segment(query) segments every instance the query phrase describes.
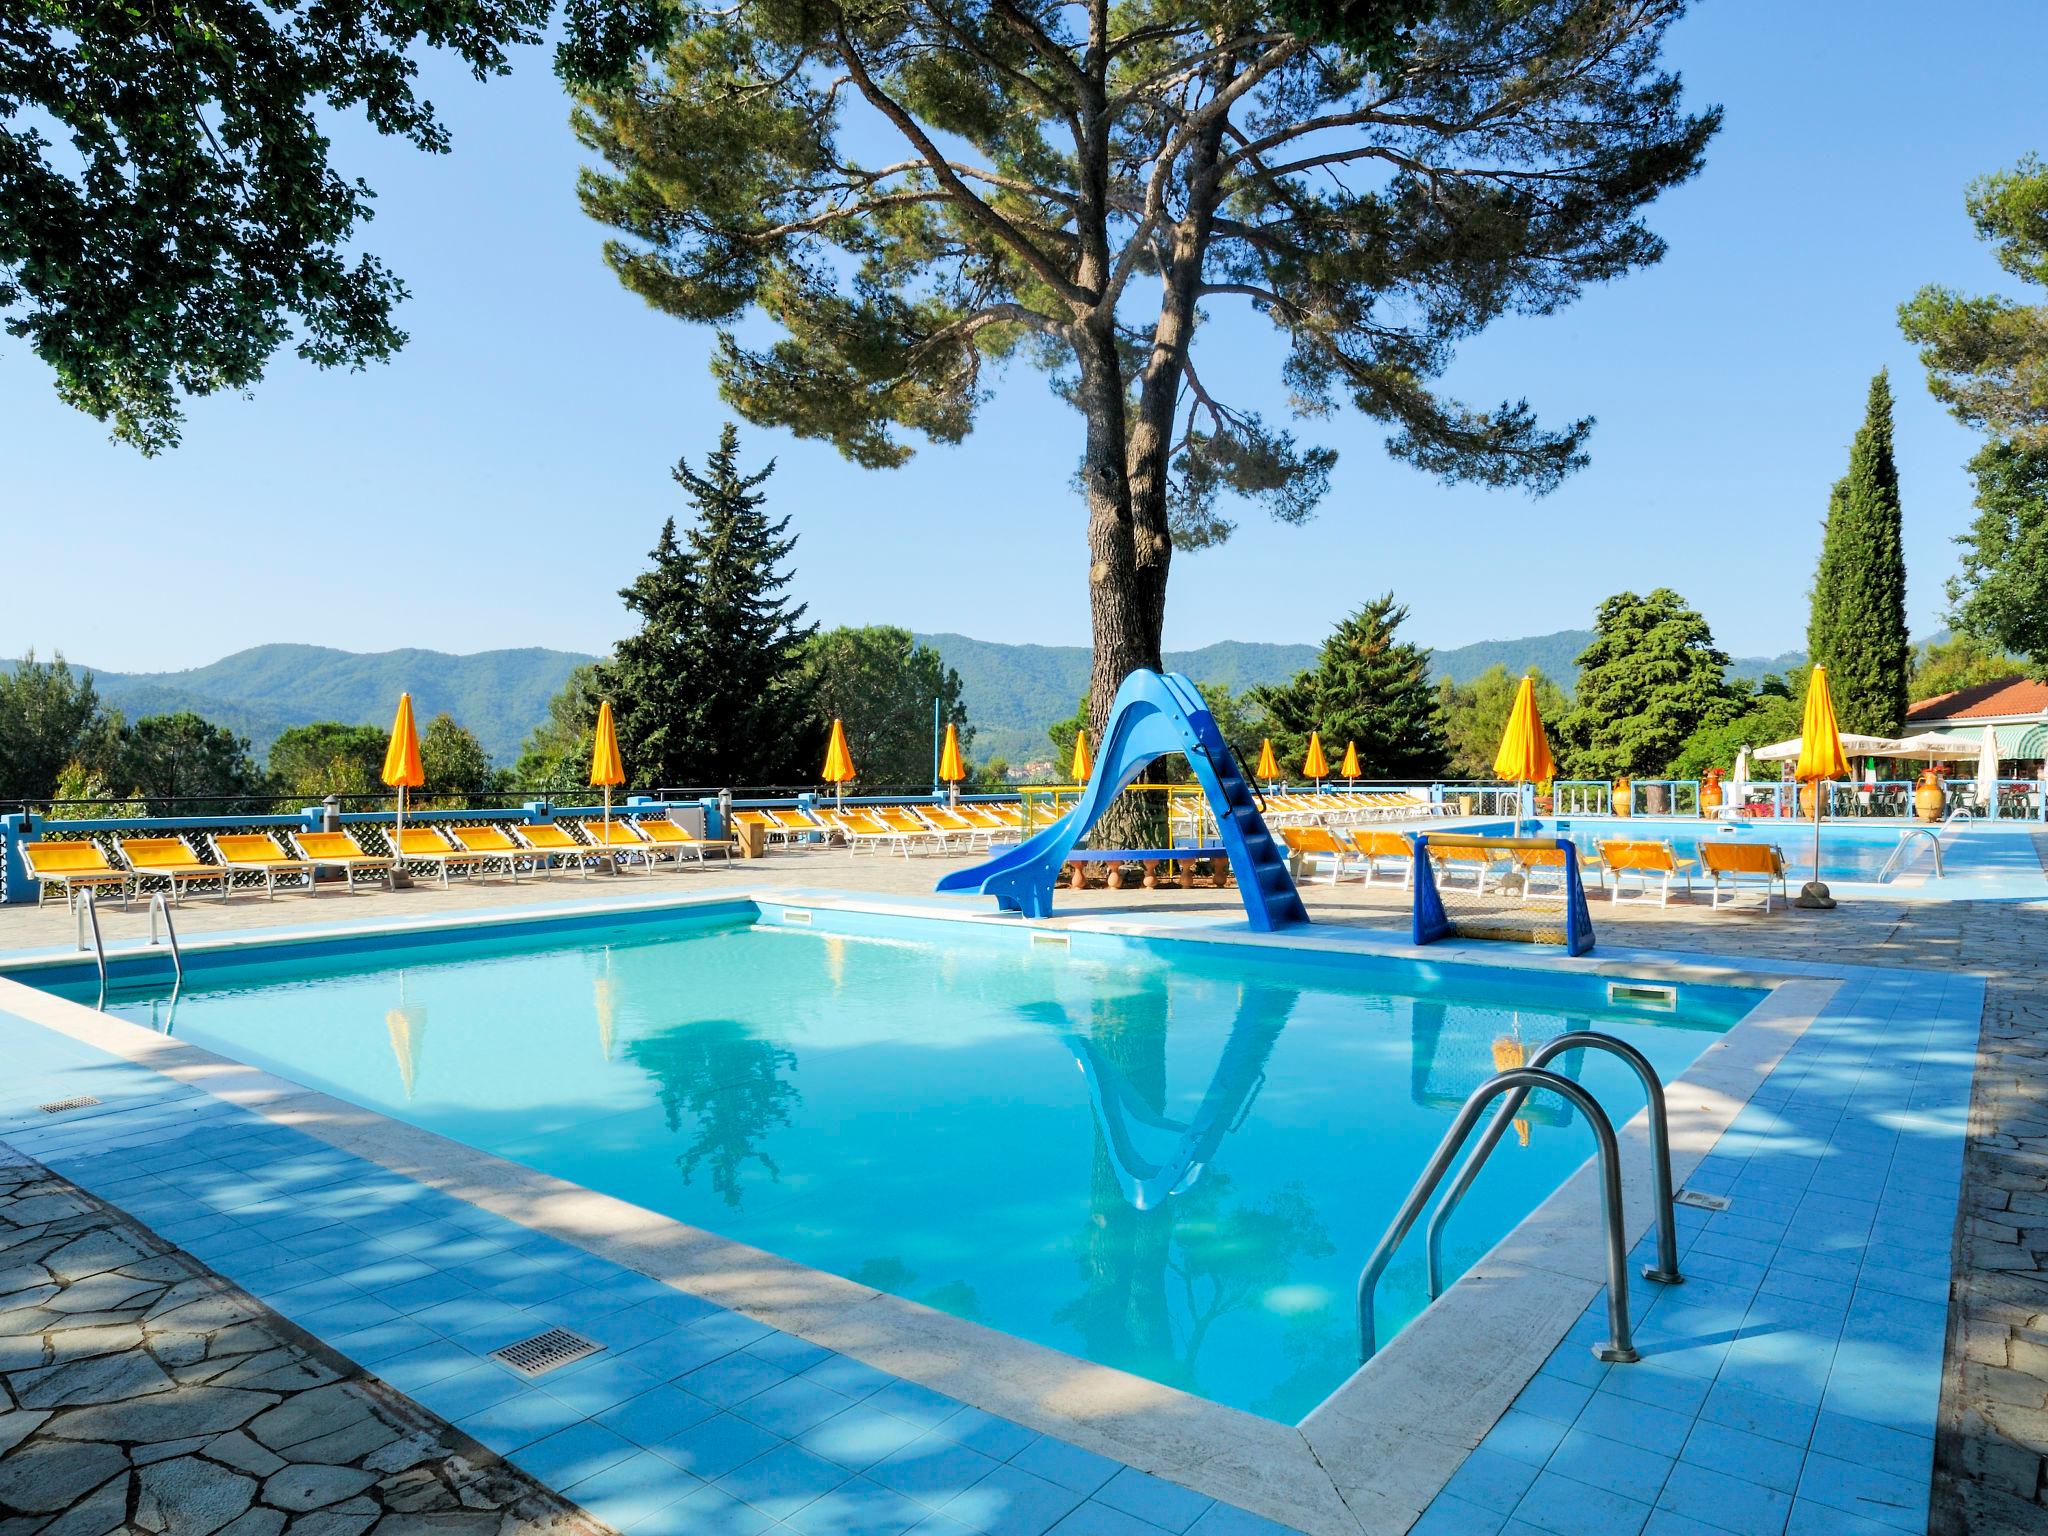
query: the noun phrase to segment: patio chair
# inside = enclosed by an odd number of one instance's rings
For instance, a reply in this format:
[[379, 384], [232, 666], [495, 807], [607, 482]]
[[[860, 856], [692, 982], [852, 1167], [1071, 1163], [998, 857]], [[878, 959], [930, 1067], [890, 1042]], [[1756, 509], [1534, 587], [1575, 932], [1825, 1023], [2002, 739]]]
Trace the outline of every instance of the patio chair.
[[346, 831], [295, 832], [292, 839], [300, 854], [317, 866], [339, 866], [343, 871], [344, 888], [353, 893], [358, 874], [365, 873], [383, 880], [389, 889], [392, 885], [395, 860], [388, 856], [371, 854], [365, 851], [352, 834]]
[[1566, 852], [1561, 847], [1518, 849], [1512, 855], [1513, 863], [1522, 876], [1522, 898], [1525, 903], [1541, 898], [1563, 900], [1569, 889]]
[[1404, 890], [1412, 886], [1414, 875], [1413, 846], [1408, 837], [1395, 831], [1369, 828], [1355, 828], [1350, 833], [1351, 841], [1362, 862], [1363, 884], [1371, 886], [1379, 874], [1382, 860], [1391, 865], [1388, 874], [1399, 872]]
[[1339, 842], [1335, 833], [1322, 826], [1289, 826], [1277, 830], [1277, 835], [1292, 856], [1290, 862], [1316, 860], [1327, 862], [1330, 883], [1335, 885], [1346, 872], [1348, 861], [1346, 845]]
[[[865, 810], [855, 809], [825, 812], [834, 830], [842, 837], [850, 854], [857, 855], [864, 849], [899, 852], [909, 857], [913, 836], [895, 828], [886, 826]], [[924, 834], [919, 834], [916, 839], [922, 841]]]
[[601, 819], [581, 821], [580, 829], [593, 846], [611, 854], [617, 867], [622, 868], [630, 862], [637, 861], [643, 869], [650, 869], [656, 861], [675, 863], [679, 858], [679, 852], [672, 848], [657, 846], [626, 820], [614, 819], [607, 823]]
[[85, 839], [23, 842], [20, 849], [29, 877], [38, 882], [38, 906], [42, 906], [53, 889], [61, 890], [67, 905], [74, 904], [77, 891], [119, 887], [124, 908], [129, 904], [133, 878], [131, 872], [114, 866], [97, 843]]
[[438, 827], [407, 826], [398, 832], [398, 857], [400, 866], [417, 865], [437, 873], [444, 890], [449, 886], [451, 869], [459, 869], [472, 876], [493, 861], [490, 855], [468, 852], [451, 843]]
[[209, 839], [221, 863], [232, 871], [262, 874], [267, 898], [274, 899], [277, 881], [280, 876], [303, 880], [308, 895], [314, 894], [314, 866], [308, 859], [289, 854], [269, 833], [249, 834], [215, 834]]
[[634, 825], [654, 846], [673, 850], [679, 863], [684, 854], [692, 855], [702, 864], [710, 852], [716, 852], [730, 859], [734, 847], [728, 841], [693, 836], [683, 827], [671, 819], [660, 816], [646, 816], [635, 821]]
[[521, 842], [551, 864], [556, 860], [580, 865], [586, 877], [593, 865], [602, 866], [610, 857], [607, 851], [579, 842], [564, 825], [548, 822], [518, 824], [510, 830]]
[[218, 883], [224, 903], [230, 893], [231, 879], [225, 867], [200, 860], [180, 836], [143, 838], [116, 838], [116, 848], [134, 875], [134, 888], [139, 893], [145, 881], [161, 880], [168, 884], [174, 903], [181, 903], [184, 892], [195, 884]]
[[515, 841], [502, 826], [484, 824], [467, 826], [451, 825], [444, 829], [460, 849], [490, 861], [503, 863], [516, 883], [521, 862], [538, 871], [543, 862], [532, 850]]
[[[1652, 901], [1661, 908], [1667, 907], [1674, 881], [1681, 882], [1688, 897], [1691, 892], [1691, 875], [1696, 862], [1678, 857], [1668, 841], [1634, 841], [1610, 840], [1599, 843], [1598, 866], [1602, 883], [1609, 886], [1610, 904], [1648, 904]], [[1631, 898], [1624, 894], [1632, 881], [1640, 894]]]
[[1768, 844], [1702, 841], [1698, 847], [1705, 873], [1712, 879], [1711, 908], [1718, 910], [1723, 904], [1724, 889], [1731, 899], [1744, 887], [1760, 888], [1764, 896], [1764, 911], [1770, 911], [1773, 892], [1789, 903], [1787, 872], [1782, 850], [1778, 845]]

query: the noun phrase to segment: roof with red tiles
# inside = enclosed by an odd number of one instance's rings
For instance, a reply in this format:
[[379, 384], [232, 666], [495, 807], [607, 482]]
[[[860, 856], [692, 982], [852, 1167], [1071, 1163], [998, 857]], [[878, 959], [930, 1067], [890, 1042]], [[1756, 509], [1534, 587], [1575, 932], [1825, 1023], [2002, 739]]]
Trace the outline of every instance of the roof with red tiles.
[[1912, 704], [1907, 713], [1908, 723], [1955, 719], [2048, 716], [2048, 683], [2021, 676], [2016, 676], [1939, 695]]

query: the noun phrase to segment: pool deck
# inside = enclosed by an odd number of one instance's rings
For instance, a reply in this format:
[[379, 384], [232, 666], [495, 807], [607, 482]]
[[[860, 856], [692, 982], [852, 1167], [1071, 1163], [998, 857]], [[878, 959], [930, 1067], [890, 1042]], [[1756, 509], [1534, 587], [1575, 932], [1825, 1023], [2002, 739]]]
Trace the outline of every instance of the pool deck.
[[[1600, 1367], [1583, 1348], [1600, 1314], [1596, 1283], [1581, 1285], [1588, 1321], [1507, 1389], [1513, 1407], [1451, 1453], [1449, 1483], [1408, 1501], [1377, 1496], [1403, 1480], [1391, 1457], [1329, 1467], [1357, 1529], [1428, 1531], [1848, 1531], [1922, 1528], [1953, 1530], [2041, 1529], [2042, 1452], [2048, 1449], [2048, 1131], [2038, 1107], [2048, 1082], [2041, 996], [2048, 916], [2037, 901], [1857, 899], [1826, 915], [1594, 906], [1605, 958], [1631, 948], [1648, 964], [1743, 958], [1840, 984], [1776, 1058], [1685, 1183], [1733, 1199], [1727, 1212], [1685, 1211], [1684, 1288], [1638, 1287], [1642, 1364]], [[1229, 1502], [951, 1398], [632, 1271], [225, 1097], [33, 1026], [5, 1031], [24, 1066], [1, 1097], [0, 1136], [133, 1217], [615, 1529], [829, 1532], [1215, 1532], [1272, 1528]], [[805, 851], [730, 870], [221, 903], [194, 897], [178, 913], [187, 939], [211, 932], [468, 913], [538, 902], [636, 900], [658, 891], [859, 891], [922, 902], [937, 863]], [[1235, 919], [1232, 892], [1062, 893], [1065, 921], [1194, 933]], [[490, 1347], [548, 1321], [603, 1341], [605, 1352], [530, 1383], [485, 1360]], [[1305, 891], [1324, 932], [1367, 937], [1405, 921], [1399, 892], [1315, 884]], [[0, 952], [69, 945], [67, 913], [0, 908]], [[32, 1107], [84, 1091], [102, 1106], [49, 1117]], [[142, 928], [139, 912], [103, 914], [116, 945]], [[1419, 1396], [1414, 1450], [1432, 1437]], [[39, 1443], [33, 1426], [0, 1468]]]

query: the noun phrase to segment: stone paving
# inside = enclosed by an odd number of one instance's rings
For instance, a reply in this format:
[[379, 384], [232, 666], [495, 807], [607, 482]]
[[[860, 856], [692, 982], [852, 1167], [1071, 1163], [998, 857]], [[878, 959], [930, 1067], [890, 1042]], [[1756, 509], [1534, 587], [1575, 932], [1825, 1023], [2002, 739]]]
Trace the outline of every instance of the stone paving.
[[604, 1529], [448, 1425], [435, 1419], [125, 1217], [39, 1165], [0, 1148], [0, 1520], [0, 1536], [101, 1536], [114, 1532], [241, 1536], [579, 1536]]

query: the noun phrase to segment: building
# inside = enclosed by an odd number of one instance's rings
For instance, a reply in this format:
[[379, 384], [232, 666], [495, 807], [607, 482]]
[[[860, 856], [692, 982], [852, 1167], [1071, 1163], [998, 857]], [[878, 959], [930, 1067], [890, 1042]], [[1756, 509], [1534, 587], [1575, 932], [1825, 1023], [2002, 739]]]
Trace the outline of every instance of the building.
[[1906, 718], [1906, 735], [1931, 731], [1980, 739], [1985, 730], [1995, 731], [2002, 773], [2013, 778], [2040, 778], [2044, 759], [2048, 759], [2048, 682], [2016, 676], [1943, 694], [1910, 705]]

